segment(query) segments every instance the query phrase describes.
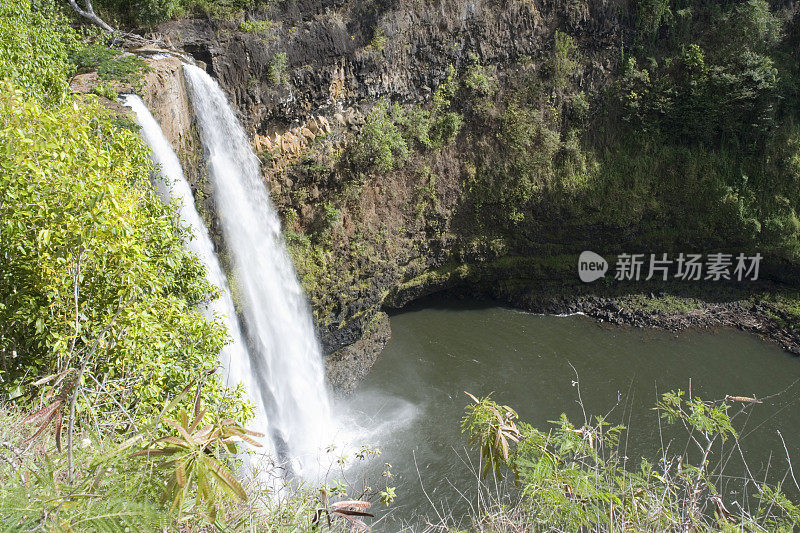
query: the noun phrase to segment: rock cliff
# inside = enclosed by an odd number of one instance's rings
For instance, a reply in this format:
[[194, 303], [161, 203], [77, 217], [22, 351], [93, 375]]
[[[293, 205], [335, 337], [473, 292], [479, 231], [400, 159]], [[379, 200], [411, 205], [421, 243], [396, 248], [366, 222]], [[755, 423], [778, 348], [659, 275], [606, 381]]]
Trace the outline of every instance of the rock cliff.
[[[573, 276], [574, 255], [600, 241], [618, 247], [636, 245], [635, 225], [590, 220], [599, 198], [572, 192], [576, 185], [554, 179], [551, 165], [558, 164], [579, 180], [597, 163], [580, 150], [579, 136], [604, 137], [607, 118], [599, 104], [615, 81], [632, 26], [632, 8], [622, 0], [400, 1], [298, 0], [247, 14], [236, 20], [176, 20], [161, 25], [155, 31], [201, 64], [220, 82], [252, 137], [271, 195], [283, 218], [286, 241], [310, 298], [329, 365], [329, 379], [343, 389], [352, 388], [372, 363], [390, 334], [383, 309], [396, 308], [433, 292], [446, 291], [498, 298], [526, 308], [551, 311], [573, 309], [563, 295], [589, 293]], [[176, 59], [153, 60], [145, 99], [176, 146], [214, 226], [213, 212]]]

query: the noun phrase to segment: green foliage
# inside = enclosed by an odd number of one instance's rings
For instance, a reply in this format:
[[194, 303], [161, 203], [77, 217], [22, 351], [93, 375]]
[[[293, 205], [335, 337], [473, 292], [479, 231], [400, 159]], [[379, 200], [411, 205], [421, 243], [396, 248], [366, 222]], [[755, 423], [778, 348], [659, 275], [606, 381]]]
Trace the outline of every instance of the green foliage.
[[[681, 424], [686, 428], [689, 445], [699, 460], [696, 466], [690, 463], [690, 454], [685, 449], [680, 457], [673, 457], [667, 448], [658, 453], [663, 458], [657, 466], [642, 458], [638, 469], [627, 469], [618, 448], [625, 427], [612, 425], [600, 416], [578, 428], [562, 415], [551, 430], [544, 432], [523, 423], [514, 423], [517, 414], [510, 407], [499, 405], [488, 398], [478, 399], [470, 395], [474, 402], [466, 408], [461, 429], [479, 449], [484, 475], [491, 471], [499, 478], [505, 470], [511, 472], [522, 493], [521, 510], [528, 530], [616, 530], [655, 531], [672, 530], [676, 524], [690, 523], [697, 531], [733, 530], [789, 530], [799, 524], [798, 507], [777, 487], [752, 479], [748, 481], [756, 487], [759, 504], [754, 511], [740, 507], [732, 513], [725, 507], [724, 496], [712, 481], [726, 477], [726, 449], [717, 449], [732, 440], [732, 450], [738, 449], [738, 435], [728, 411], [732, 401], [754, 406], [756, 399], [732, 396], [721, 402], [708, 402], [698, 399], [685, 399], [682, 390], [664, 394], [657, 408], [669, 424]], [[710, 465], [711, 452], [716, 446], [720, 464]]]
[[398, 122], [402, 130], [403, 137], [410, 143], [421, 149], [432, 148], [434, 143], [431, 137], [431, 122], [430, 113], [419, 106], [414, 106], [405, 114], [396, 113]]
[[409, 155], [408, 146], [397, 124], [398, 117], [402, 115], [402, 110], [398, 104], [391, 106], [385, 101], [380, 101], [366, 117], [366, 122], [360, 133], [357, 145], [354, 150], [353, 159], [357, 164], [366, 167], [374, 166], [379, 172], [387, 172], [400, 165]]
[[554, 39], [554, 48], [551, 67], [553, 83], [557, 91], [561, 91], [566, 87], [569, 77], [579, 65], [577, 60], [578, 50], [573, 38], [569, 35], [557, 30]]
[[117, 23], [132, 25], [151, 26], [167, 20], [181, 12], [183, 1], [179, 0], [95, 0], [94, 4], [100, 14]]
[[437, 113], [450, 107], [452, 98], [453, 98], [458, 88], [458, 82], [456, 78], [456, 72], [453, 66], [449, 65], [448, 74], [444, 82], [439, 85], [433, 95], [432, 110], [433, 113]]
[[738, 438], [737, 433], [731, 424], [731, 419], [728, 413], [729, 405], [725, 403], [718, 405], [703, 401], [698, 398], [685, 399], [686, 393], [681, 390], [664, 393], [657, 405], [662, 417], [670, 424], [674, 424], [678, 422], [685, 422], [688, 427], [704, 435], [718, 435], [723, 443], [730, 436]]
[[724, 64], [709, 64], [705, 53], [698, 45], [692, 44], [684, 49], [679, 55], [664, 62], [664, 66], [654, 71], [639, 69], [631, 57], [619, 85], [625, 108], [624, 119], [649, 132], [658, 132], [686, 142], [702, 142], [706, 143], [735, 142], [750, 146], [774, 128], [778, 73], [769, 57], [746, 51]]
[[373, 33], [373, 36], [370, 42], [367, 46], [368, 50], [375, 52], [380, 52], [384, 49], [387, 38], [382, 28], [376, 27]]
[[[150, 27], [173, 18], [187, 16], [207, 17], [215, 19], [234, 20], [243, 16], [246, 11], [269, 4], [268, 0], [136, 0], [130, 2], [125, 0], [95, 0], [94, 4], [99, 14], [103, 17], [118, 24]], [[260, 32], [269, 29], [265, 27], [259, 27], [258, 21], [254, 21], [255, 25], [251, 30], [249, 24], [245, 24], [241, 31], [251, 31]]]
[[110, 82], [117, 82], [128, 85], [132, 85], [138, 90], [142, 88], [144, 74], [152, 70], [144, 60], [138, 57], [95, 42], [75, 51], [71, 58], [81, 73], [96, 70], [99, 78], [103, 81]]
[[409, 156], [413, 147], [421, 150], [442, 148], [455, 140], [463, 124], [463, 117], [460, 113], [449, 111], [452, 99], [459, 86], [455, 76], [455, 70], [451, 67], [447, 78], [437, 89], [434, 94], [431, 109], [427, 110], [420, 106], [415, 106], [406, 111], [397, 103], [391, 105], [383, 99], [369, 113], [353, 153], [353, 162], [364, 168], [374, 167], [381, 172], [386, 172], [401, 165]]
[[537, 246], [561, 230], [542, 233], [552, 217], [573, 227], [600, 226], [606, 247], [638, 245], [672, 250], [688, 241], [697, 247], [759, 251], [796, 263], [800, 255], [800, 205], [798, 164], [797, 69], [789, 58], [788, 27], [780, 11], [759, 0], [711, 5], [701, 2], [665, 3], [664, 9], [675, 10], [681, 26], [665, 25], [672, 17], [665, 11], [651, 46], [631, 46], [636, 55], [623, 57], [617, 83], [604, 95], [592, 94], [576, 93], [564, 81], [580, 59], [573, 40], [558, 32], [549, 69], [536, 71], [527, 61], [520, 61], [518, 80], [509, 80], [499, 93], [488, 99], [474, 88], [483, 86], [475, 66], [468, 67], [459, 100], [469, 123], [471, 161], [465, 166], [468, 191], [479, 227], [501, 229], [520, 246]]
[[497, 157], [487, 161], [469, 181], [470, 193], [481, 208], [487, 208], [500, 217], [499, 222], [517, 224], [524, 219], [524, 207], [537, 193], [554, 180], [556, 167], [555, 157], [560, 147], [560, 134], [555, 130], [554, 115], [511, 103], [500, 118], [498, 128], [500, 133]]
[[213, 19], [233, 20], [243, 15], [244, 11], [251, 9], [260, 4], [268, 4], [269, 2], [261, 0], [180, 0], [180, 7], [176, 12], [177, 15], [204, 16]]
[[672, 19], [672, 13], [670, 7], [670, 0], [636, 0], [635, 24], [640, 40], [651, 40], [655, 38], [658, 31], [663, 24], [669, 23]]
[[[0, 101], [0, 166], [7, 169], [0, 177], [3, 201], [0, 205], [0, 256], [5, 258], [0, 269], [0, 323], [6, 324], [0, 336], [1, 371], [7, 392], [43, 374], [63, 371], [91, 353], [90, 373], [111, 379], [132, 378], [137, 384], [136, 406], [144, 413], [162, 401], [164, 393], [190, 380], [199, 369], [214, 367], [226, 333], [219, 323], [207, 323], [197, 309], [211, 290], [198, 259], [182, 251], [175, 212], [161, 203], [149, 185], [150, 164], [147, 150], [135, 132], [117, 129], [101, 107], [67, 105], [51, 111], [25, 99], [19, 91], [5, 84]], [[209, 389], [220, 394], [220, 385]]]
[[82, 476], [78, 483], [71, 485], [64, 482], [64, 454], [57, 454], [53, 457], [42, 457], [24, 469], [29, 477], [27, 481], [23, 481], [7, 472], [3, 472], [4, 481], [0, 486], [0, 532], [13, 532], [39, 529], [58, 532], [79, 531], [137, 531], [160, 532], [169, 521], [159, 507], [136, 497], [137, 488], [141, 490], [142, 472], [135, 469], [140, 466], [138, 462], [133, 464], [123, 455], [108, 457], [98, 453], [92, 454], [81, 451], [80, 456], [88, 456], [85, 461], [88, 473], [95, 475]]
[[479, 59], [476, 55], [472, 54], [470, 58], [473, 64], [468, 67], [464, 80], [464, 85], [479, 96], [486, 97], [492, 96], [497, 91], [496, 81], [488, 72], [486, 68], [479, 63]]
[[284, 83], [285, 81], [288, 60], [286, 53], [280, 52], [274, 55], [270, 61], [268, 67], [268, 78], [272, 84], [277, 84]]
[[47, 3], [39, 10], [33, 10], [31, 2], [18, 0], [0, 0], [0, 80], [6, 79], [11, 80], [30, 97], [48, 105], [57, 105], [65, 101], [69, 93], [67, 79], [75, 69], [69, 59], [72, 51], [81, 47], [77, 33], [71, 29], [63, 18], [54, 14], [52, 7], [47, 7]]
[[129, 55], [116, 58], [111, 61], [103, 62], [97, 66], [98, 77], [102, 80], [109, 81], [116, 81], [135, 86], [137, 89], [141, 89], [143, 82], [143, 75], [152, 69], [140, 57]]
[[329, 202], [324, 202], [323, 205], [325, 224], [328, 228], [332, 227], [340, 221], [341, 212], [333, 203]]
[[74, 450], [73, 480], [69, 481], [67, 450], [48, 449], [48, 436], [42, 436], [39, 445], [48, 450], [43, 454], [29, 440], [30, 428], [20, 423], [19, 415], [3, 406], [0, 410], [0, 438], [5, 444], [0, 463], [0, 531], [11, 532], [34, 530], [61, 532], [74, 531], [122, 531], [126, 529], [152, 532], [163, 531], [170, 521], [161, 508], [151, 502], [151, 498], [161, 490], [160, 483], [143, 461], [130, 459], [129, 454], [136, 440], [117, 439], [113, 434], [81, 433]]
[[416, 187], [417, 198], [415, 206], [415, 211], [417, 218], [422, 218], [431, 213], [436, 211], [439, 207], [439, 200], [437, 195], [436, 186], [437, 176], [431, 171], [430, 167], [426, 166], [422, 169], [420, 177], [420, 185]]
[[[225, 454], [235, 454], [237, 442], [243, 441], [255, 446], [261, 446], [252, 436], [261, 437], [265, 436], [240, 427], [233, 419], [215, 419], [211, 424], [201, 425], [207, 411], [201, 409], [198, 397], [192, 416], [184, 409], [179, 411], [177, 420], [167, 419], [167, 423], [177, 431], [177, 435], [159, 438], [155, 445], [135, 454], [139, 456], [164, 458], [159, 466], [168, 472], [168, 480], [163, 500], [170, 504], [170, 512], [179, 516], [185, 513], [207, 516], [210, 522], [216, 522], [218, 512], [225, 498], [242, 501], [247, 500], [247, 494], [230, 469], [223, 464]], [[194, 502], [189, 506], [185, 501], [194, 494]]]
[[571, 118], [580, 123], [584, 121], [587, 118], [590, 106], [588, 99], [585, 92], [581, 91], [574, 95], [573, 95], [570, 101], [570, 114]]
[[268, 33], [272, 30], [274, 23], [270, 20], [259, 20], [252, 19], [248, 20], [243, 20], [239, 26], [242, 31], [250, 33], [257, 33], [264, 34]]
[[97, 84], [92, 87], [92, 93], [99, 96], [106, 98], [113, 101], [120, 101], [117, 93], [113, 86], [107, 81], [104, 81]]
[[430, 127], [429, 134], [431, 145], [437, 148], [444, 146], [453, 142], [456, 138], [463, 124], [463, 119], [462, 115], [456, 112], [444, 112], [435, 117]]
[[119, 56], [121, 52], [99, 43], [91, 43], [76, 50], [70, 59], [75, 65], [79, 72], [86, 72], [96, 70], [100, 65], [108, 63], [115, 60]]
[[484, 477], [494, 468], [496, 474], [501, 478], [500, 465], [510, 462], [510, 444], [519, 442], [520, 433], [514, 421], [518, 417], [516, 412], [508, 406], [500, 406], [486, 398], [479, 400], [467, 392], [476, 404], [466, 406], [466, 413], [461, 424], [461, 431], [469, 435], [468, 445], [478, 444], [480, 451], [481, 462], [483, 466], [482, 473]]

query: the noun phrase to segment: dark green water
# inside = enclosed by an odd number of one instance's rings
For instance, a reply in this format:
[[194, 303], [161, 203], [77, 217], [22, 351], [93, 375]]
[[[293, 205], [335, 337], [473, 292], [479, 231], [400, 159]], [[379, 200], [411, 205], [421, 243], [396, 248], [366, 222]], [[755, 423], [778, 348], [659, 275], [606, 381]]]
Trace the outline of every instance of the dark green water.
[[[459, 517], [469, 510], [475, 491], [475, 476], [468, 462], [477, 458], [474, 451], [467, 452], [458, 424], [468, 399], [463, 390], [479, 396], [490, 394], [499, 402], [514, 407], [522, 419], [542, 429], [563, 412], [580, 424], [584, 415], [577, 402], [578, 382], [584, 405], [590, 414], [610, 414], [609, 420], [629, 426], [631, 436], [621, 444], [635, 469], [641, 456], [653, 459], [660, 443], [657, 415], [652, 409], [660, 393], [678, 387], [710, 400], [730, 395], [755, 395], [766, 400], [747, 416], [737, 419], [752, 475], [781, 479], [787, 470], [786, 454], [777, 432], [781, 431], [793, 460], [800, 466], [800, 361], [759, 338], [733, 330], [671, 332], [605, 326], [584, 316], [540, 316], [497, 307], [437, 304], [392, 316], [392, 340], [349, 403], [349, 408], [359, 413], [360, 426], [378, 428], [364, 439], [383, 451], [378, 463], [389, 462], [393, 467], [398, 498], [390, 515], [382, 520], [382, 529], [398, 530], [397, 520], [409, 520], [422, 514], [437, 518], [432, 504]], [[732, 483], [726, 493], [731, 500], [741, 501], [740, 486]], [[373, 485], [382, 483], [373, 470], [365, 473]], [[672, 447], [683, 449], [687, 440], [675, 437]]]

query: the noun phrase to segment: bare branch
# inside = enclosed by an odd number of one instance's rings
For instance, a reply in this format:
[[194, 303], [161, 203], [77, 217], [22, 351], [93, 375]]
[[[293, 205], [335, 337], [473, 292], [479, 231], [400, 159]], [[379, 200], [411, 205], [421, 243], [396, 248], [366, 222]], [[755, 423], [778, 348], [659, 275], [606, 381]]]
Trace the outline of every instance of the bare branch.
[[92, 346], [88, 353], [84, 356], [72, 393], [69, 405], [68, 446], [68, 478], [70, 483], [72, 483], [73, 450], [73, 436], [75, 407], [77, 396], [80, 389], [80, 385], [81, 379], [85, 371], [89, 360], [94, 354], [98, 347], [100, 342], [105, 334], [110, 330], [116, 320], [127, 306], [136, 298], [132, 295], [125, 304], [120, 305], [108, 324], [96, 337]]
[[70, 5], [76, 13], [108, 32], [115, 33], [118, 31], [101, 19], [94, 11], [91, 0], [84, 0], [85, 8], [82, 8], [78, 5], [76, 0], [68, 0]]

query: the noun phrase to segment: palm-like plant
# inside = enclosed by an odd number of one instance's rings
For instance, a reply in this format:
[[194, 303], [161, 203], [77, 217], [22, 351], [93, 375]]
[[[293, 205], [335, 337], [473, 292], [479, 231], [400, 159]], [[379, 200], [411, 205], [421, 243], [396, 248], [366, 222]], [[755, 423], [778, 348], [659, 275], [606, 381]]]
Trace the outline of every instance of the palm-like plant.
[[[251, 437], [263, 437], [263, 434], [248, 430], [240, 426], [232, 419], [217, 419], [206, 425], [201, 424], [207, 413], [201, 406], [196, 401], [191, 418], [186, 409], [181, 409], [176, 419], [165, 419], [166, 423], [176, 430], [177, 434], [158, 439], [146, 449], [133, 454], [164, 458], [161, 467], [167, 470], [169, 478], [163, 500], [171, 503], [170, 512], [180, 515], [186, 512], [204, 515], [212, 523], [216, 521], [220, 504], [226, 497], [234, 500], [243, 501], [247, 499], [247, 494], [228, 466], [223, 463], [223, 454], [235, 454], [237, 443], [245, 442], [254, 446], [262, 446]], [[186, 502], [194, 491], [196, 501], [187, 507]]]
[[[509, 463], [509, 441], [519, 442], [521, 435], [514, 421], [517, 417], [517, 413], [509, 406], [499, 406], [493, 402], [489, 401], [489, 397], [480, 400], [468, 392], [464, 392], [476, 403], [466, 407], [467, 414], [462, 421], [462, 432], [470, 435], [469, 444], [479, 443], [481, 456], [483, 464], [482, 476], [486, 476], [493, 467], [497, 476], [501, 478], [500, 465]], [[498, 408], [504, 409], [502, 414]]]

